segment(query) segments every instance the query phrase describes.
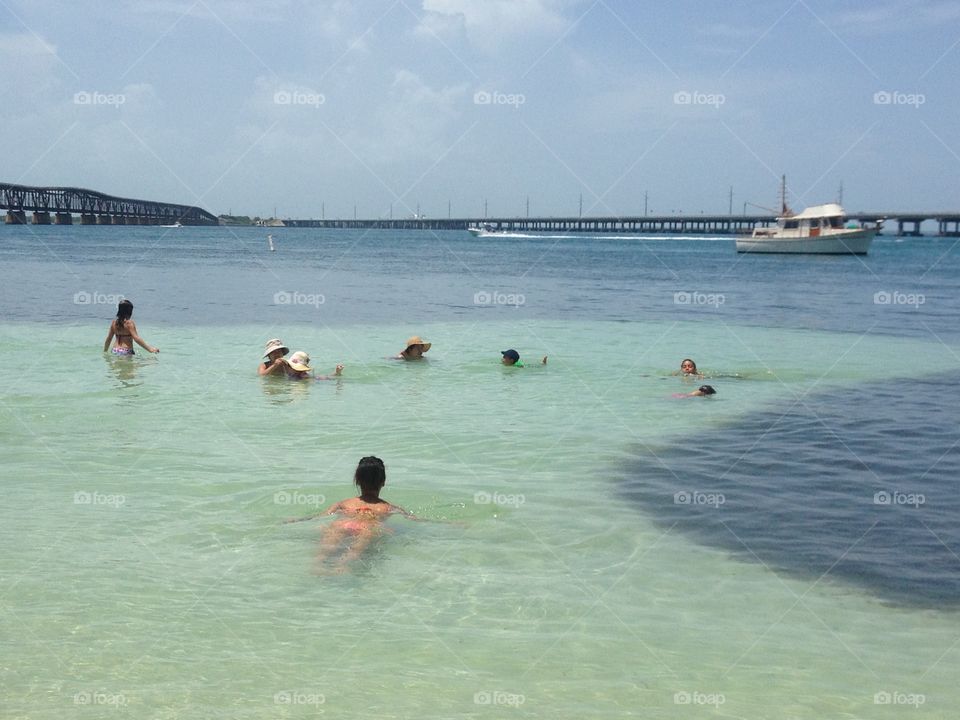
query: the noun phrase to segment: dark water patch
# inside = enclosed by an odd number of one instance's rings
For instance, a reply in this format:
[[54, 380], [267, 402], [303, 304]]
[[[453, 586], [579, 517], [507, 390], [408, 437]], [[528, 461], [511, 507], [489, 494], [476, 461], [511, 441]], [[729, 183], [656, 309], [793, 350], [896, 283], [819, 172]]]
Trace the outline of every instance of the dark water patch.
[[742, 561], [761, 562], [774, 570], [825, 583], [852, 583], [891, 604], [960, 609], [960, 405], [954, 399], [959, 383], [939, 377], [864, 384], [861, 388], [817, 394], [758, 412], [730, 426], [701, 433], [668, 446], [637, 449], [637, 458], [624, 464], [622, 492], [660, 524], [686, 534], [699, 543], [726, 549]]

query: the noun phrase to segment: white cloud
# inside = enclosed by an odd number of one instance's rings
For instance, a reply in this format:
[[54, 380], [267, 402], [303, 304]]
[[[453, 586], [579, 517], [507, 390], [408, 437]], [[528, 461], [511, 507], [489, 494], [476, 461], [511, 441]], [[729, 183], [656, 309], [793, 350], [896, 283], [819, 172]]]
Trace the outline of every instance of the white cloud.
[[480, 48], [499, 45], [503, 41], [511, 37], [536, 33], [555, 33], [564, 31], [567, 24], [560, 10], [560, 3], [555, 0], [488, 0], [484, 2], [473, 0], [423, 0], [425, 14], [416, 30], [419, 35], [436, 35], [442, 38], [459, 33], [465, 33], [470, 42]]
[[878, 3], [866, 8], [836, 12], [829, 21], [851, 32], [871, 35], [895, 33], [903, 33], [905, 29], [936, 27], [945, 23], [956, 22], [960, 17], [960, 6], [953, 2], [914, 0], [895, 0], [892, 2]]
[[0, 67], [3, 71], [0, 75], [0, 115], [8, 113], [22, 113], [25, 106], [33, 106], [45, 99], [50, 100], [59, 89], [60, 77], [68, 71], [58, 58], [56, 46], [32, 33], [25, 32], [12, 34], [0, 34]]
[[417, 74], [405, 69], [396, 71], [385, 102], [378, 113], [378, 127], [373, 128], [370, 137], [353, 141], [361, 148], [368, 147], [372, 144], [378, 148], [376, 154], [379, 160], [389, 161], [402, 157], [418, 156], [435, 159], [447, 151], [454, 138], [449, 138], [449, 126], [459, 118], [471, 102], [466, 84], [435, 89], [426, 84]]

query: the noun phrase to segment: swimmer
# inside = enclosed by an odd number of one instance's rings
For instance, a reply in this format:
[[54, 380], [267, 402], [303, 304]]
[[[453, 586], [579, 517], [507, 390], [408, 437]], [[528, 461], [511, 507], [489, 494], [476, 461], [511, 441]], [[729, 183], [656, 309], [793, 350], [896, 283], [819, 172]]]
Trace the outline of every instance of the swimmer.
[[290, 352], [288, 348], [280, 339], [276, 338], [268, 341], [264, 350], [264, 360], [258, 367], [258, 375], [262, 376], [267, 375], [284, 374], [286, 367], [286, 361], [284, 357]]
[[311, 516], [285, 521], [297, 522], [321, 516], [336, 515], [341, 516], [326, 527], [320, 542], [320, 549], [316, 558], [316, 569], [322, 571], [327, 560], [338, 554], [333, 572], [345, 572], [353, 561], [357, 560], [374, 540], [389, 531], [382, 522], [390, 515], [398, 513], [411, 520], [422, 520], [413, 514], [380, 498], [380, 493], [386, 482], [385, 467], [383, 461], [377, 457], [369, 456], [361, 459], [355, 471], [354, 482], [360, 490], [360, 496], [337, 502], [326, 510]]
[[432, 343], [426, 342], [419, 336], [413, 336], [407, 340], [405, 349], [390, 359], [403, 360], [419, 360], [424, 359], [424, 354], [432, 347]]
[[313, 370], [310, 364], [310, 357], [305, 351], [297, 351], [290, 356], [285, 363], [286, 374], [289, 379], [306, 379]]
[[692, 378], [703, 379], [704, 376], [698, 371], [696, 364], [692, 359], [687, 358], [681, 361], [680, 370], [673, 373], [675, 375], [680, 375], [686, 378]]
[[110, 350], [110, 342], [116, 337], [116, 342], [112, 349], [114, 355], [125, 356], [134, 354], [133, 343], [135, 342], [150, 353], [159, 353], [159, 349], [150, 345], [144, 341], [138, 333], [136, 325], [132, 318], [133, 306], [131, 300], [125, 299], [119, 302], [116, 319], [112, 321], [103, 348], [103, 352]]
[[[313, 369], [310, 365], [310, 357], [305, 351], [297, 351], [290, 356], [285, 362], [286, 372], [287, 377], [291, 379], [304, 379], [308, 378]], [[338, 364], [335, 369], [333, 375], [316, 376], [314, 380], [330, 380], [340, 376], [344, 367], [342, 364]]]
[[697, 389], [689, 393], [677, 393], [672, 396], [676, 398], [697, 397], [708, 397], [716, 394], [716, 390], [710, 385], [702, 385]]
[[[501, 361], [503, 365], [515, 367], [525, 367], [523, 363], [520, 359], [519, 353], [515, 349], [510, 349], [505, 351], [501, 351], [502, 359]], [[544, 356], [539, 364], [546, 365], [547, 363], [547, 356]]]

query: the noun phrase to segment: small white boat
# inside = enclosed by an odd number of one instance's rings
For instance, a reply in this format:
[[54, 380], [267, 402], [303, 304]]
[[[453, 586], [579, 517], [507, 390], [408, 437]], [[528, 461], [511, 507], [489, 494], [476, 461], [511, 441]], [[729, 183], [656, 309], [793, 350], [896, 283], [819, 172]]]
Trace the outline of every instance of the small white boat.
[[837, 202], [809, 207], [796, 215], [786, 211], [777, 220], [777, 226], [770, 228], [755, 228], [751, 235], [736, 237], [736, 251], [743, 253], [847, 254], [866, 255], [873, 238], [880, 229], [880, 220], [870, 226], [846, 222], [843, 209]]
[[270, 251], [273, 252], [275, 251], [272, 234], [268, 234], [267, 238], [268, 240], [268, 246]]
[[484, 223], [478, 226], [468, 226], [468, 230], [474, 237], [486, 237], [501, 234], [491, 223]]
[[160, 226], [163, 228], [181, 228], [184, 226], [178, 221], [173, 224], [165, 225]]

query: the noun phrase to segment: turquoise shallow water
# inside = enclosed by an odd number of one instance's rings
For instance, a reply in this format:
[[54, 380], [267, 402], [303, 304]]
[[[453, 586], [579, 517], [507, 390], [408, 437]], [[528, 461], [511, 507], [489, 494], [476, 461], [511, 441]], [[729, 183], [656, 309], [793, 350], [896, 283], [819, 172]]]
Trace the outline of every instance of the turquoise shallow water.
[[[892, 598], [839, 572], [809, 572], [802, 561], [773, 563], [752, 541], [779, 542], [776, 514], [757, 509], [754, 535], [738, 546], [659, 515], [657, 502], [635, 502], [624, 487], [662, 494], [668, 485], [635, 469], [652, 462], [683, 488], [689, 472], [727, 477], [731, 463], [717, 464], [716, 440], [746, 427], [770, 458], [797, 446], [753, 426], [837, 399], [868, 424], [879, 411], [856, 396], [881, 387], [890, 409], [912, 397], [917, 379], [943, 384], [943, 395], [925, 394], [926, 421], [957, 430], [950, 402], [957, 368], [955, 261], [948, 240], [911, 245], [884, 238], [867, 259], [738, 258], [724, 241], [531, 240], [482, 246], [467, 238], [277, 235], [278, 253], [266, 256], [259, 235], [215, 229], [171, 236], [150, 228], [0, 228], [0, 370], [5, 381], [0, 403], [4, 503], [0, 504], [0, 685], [4, 718], [145, 716], [164, 718], [361, 717], [723, 717], [820, 718], [951, 717], [956, 705], [960, 631], [956, 609]], [[385, 458], [389, 475], [384, 497], [433, 522], [390, 521], [390, 533], [344, 576], [317, 575], [313, 568], [323, 521], [283, 524], [353, 494], [350, 479], [358, 458], [369, 453]], [[872, 436], [837, 433], [833, 448], [811, 448], [789, 467], [791, 487], [816, 486], [826, 471], [857, 467], [896, 454], [917, 472], [878, 479], [904, 489], [952, 488], [944, 457], [957, 452], [927, 439], [911, 411], [905, 451]], [[263, 343], [274, 335], [311, 354], [319, 372], [345, 363], [343, 380], [303, 383], [263, 380], [254, 373]], [[112, 308], [96, 298], [117, 291], [133, 296], [140, 331], [162, 353], [118, 360], [99, 353]], [[686, 355], [696, 358], [719, 394], [710, 400], [672, 398], [694, 386], [669, 375]], [[413, 332], [435, 342], [426, 364], [386, 361]], [[751, 488], [776, 491], [784, 465], [749, 469]], [[925, 292], [920, 307], [877, 304], [875, 292]], [[318, 306], [276, 303], [276, 292], [324, 293]], [[960, 573], [953, 537], [942, 536], [945, 581]], [[517, 307], [474, 302], [480, 292], [525, 295]], [[953, 510], [931, 502], [910, 519], [951, 521]], [[715, 307], [676, 302], [677, 292], [724, 295]], [[506, 370], [497, 363], [506, 347], [517, 347], [530, 367]], [[813, 521], [795, 531], [815, 545], [820, 529]], [[886, 568], [903, 558], [876, 550]], [[674, 458], [688, 448], [692, 469]], [[831, 438], [830, 413], [819, 427]]]
[[[143, 336], [162, 348], [160, 356], [118, 360], [99, 355], [100, 326], [7, 325], [0, 365], [11, 384], [2, 405], [7, 500], [2, 509], [5, 713], [9, 717], [103, 717], [106, 706], [159, 717], [309, 717], [321, 710], [339, 717], [479, 716], [488, 713], [543, 717], [686, 716], [691, 713], [732, 717], [896, 717], [904, 708], [874, 703], [876, 693], [924, 695], [921, 714], [940, 718], [955, 702], [957, 615], [895, 608], [839, 581], [813, 582], [740, 561], [652, 522], [617, 495], [614, 469], [635, 450], [732, 423], [750, 411], [805, 393], [944, 369], [933, 345], [921, 341], [813, 331], [777, 331], [723, 324], [583, 322], [437, 323], [418, 330], [436, 343], [426, 364], [410, 365], [380, 359], [396, 345], [396, 328], [366, 325], [334, 330], [293, 325], [278, 330], [291, 345], [311, 349], [318, 370], [346, 363], [342, 381], [299, 383], [264, 381], [253, 373], [264, 334], [258, 326], [150, 327], [141, 319]], [[346, 576], [318, 577], [311, 570], [321, 523], [281, 524], [351, 494], [350, 476], [359, 456], [372, 452], [387, 459], [387, 497], [436, 523], [390, 522], [395, 530]], [[686, 389], [667, 360], [710, 349], [712, 367], [747, 379], [715, 379], [721, 395], [709, 401], [673, 399], [672, 393]], [[23, 357], [14, 340], [25, 335], [58, 351], [50, 372], [16, 374]], [[518, 346], [528, 358], [549, 353], [548, 366], [509, 370], [497, 365], [499, 346]]]

